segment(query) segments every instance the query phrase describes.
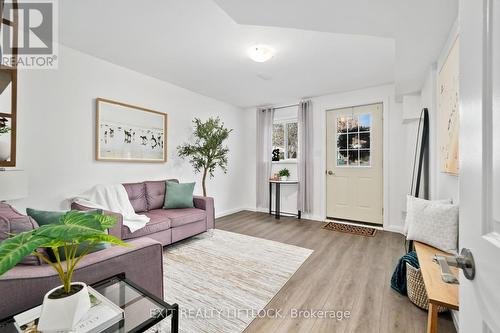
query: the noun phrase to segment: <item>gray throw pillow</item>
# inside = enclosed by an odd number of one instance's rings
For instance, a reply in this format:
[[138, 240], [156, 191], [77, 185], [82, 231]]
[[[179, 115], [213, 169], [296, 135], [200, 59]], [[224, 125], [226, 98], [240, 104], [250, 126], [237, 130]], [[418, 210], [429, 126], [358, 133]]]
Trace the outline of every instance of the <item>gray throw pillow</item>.
[[422, 242], [449, 253], [457, 253], [458, 241], [458, 225], [459, 209], [457, 205], [425, 200], [416, 198], [409, 199], [407, 214], [411, 216], [412, 221], [408, 228], [408, 232], [407, 239]]

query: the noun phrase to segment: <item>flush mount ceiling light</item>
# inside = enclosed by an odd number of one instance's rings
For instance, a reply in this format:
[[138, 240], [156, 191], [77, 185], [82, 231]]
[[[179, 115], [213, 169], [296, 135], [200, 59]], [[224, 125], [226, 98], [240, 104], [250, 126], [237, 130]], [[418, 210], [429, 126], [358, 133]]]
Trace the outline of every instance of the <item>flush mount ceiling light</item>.
[[256, 62], [265, 62], [271, 59], [274, 55], [274, 50], [268, 46], [264, 45], [254, 45], [248, 49], [248, 54], [251, 59]]

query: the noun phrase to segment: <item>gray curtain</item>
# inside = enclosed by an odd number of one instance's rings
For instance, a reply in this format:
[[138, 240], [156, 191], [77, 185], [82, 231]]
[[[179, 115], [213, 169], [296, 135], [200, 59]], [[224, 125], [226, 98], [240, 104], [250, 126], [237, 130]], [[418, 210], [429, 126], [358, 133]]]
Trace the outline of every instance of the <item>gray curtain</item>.
[[313, 131], [312, 126], [313, 126], [312, 103], [309, 99], [305, 101], [301, 101], [299, 105], [298, 116], [299, 153], [298, 156], [298, 173], [299, 189], [297, 199], [297, 206], [300, 211], [308, 213], [312, 211], [312, 207], [313, 165]]
[[256, 193], [257, 197], [256, 200], [258, 208], [268, 208], [269, 202], [269, 184], [268, 182], [271, 175], [272, 159], [272, 133], [274, 114], [274, 108], [261, 108], [257, 110], [257, 145], [256, 149], [257, 155], [257, 167], [256, 165], [257, 172]]

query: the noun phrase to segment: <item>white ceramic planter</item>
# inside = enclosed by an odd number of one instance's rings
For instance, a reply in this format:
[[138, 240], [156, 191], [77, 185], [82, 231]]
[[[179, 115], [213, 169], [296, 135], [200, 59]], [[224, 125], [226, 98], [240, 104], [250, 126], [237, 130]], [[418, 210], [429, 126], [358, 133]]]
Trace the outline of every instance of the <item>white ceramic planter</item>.
[[54, 288], [47, 293], [44, 298], [40, 317], [38, 325], [38, 330], [43, 332], [64, 331], [71, 331], [84, 315], [90, 310], [91, 304], [87, 286], [85, 283], [75, 282], [71, 285], [81, 285], [83, 288], [78, 292], [70, 296], [58, 299], [50, 299], [48, 296], [53, 292], [61, 287], [61, 286]]
[[11, 151], [10, 146], [10, 135], [2, 134], [0, 134], [0, 161], [5, 161], [9, 160]]
[[288, 180], [288, 176], [283, 176], [279, 178], [281, 179], [279, 180], [283, 181], [287, 181]]

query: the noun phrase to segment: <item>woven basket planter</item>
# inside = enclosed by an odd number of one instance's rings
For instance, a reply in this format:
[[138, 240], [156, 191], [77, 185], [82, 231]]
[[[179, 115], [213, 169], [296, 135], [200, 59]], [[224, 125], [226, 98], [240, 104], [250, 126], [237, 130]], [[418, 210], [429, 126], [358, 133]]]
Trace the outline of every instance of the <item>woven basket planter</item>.
[[[411, 264], [406, 263], [407, 288], [407, 292], [408, 296], [412, 303], [413, 303], [421, 309], [428, 310], [428, 298], [423, 279], [420, 269], [417, 269], [410, 265]], [[442, 306], [438, 306], [437, 309], [439, 313], [444, 312], [448, 310], [447, 308]]]

